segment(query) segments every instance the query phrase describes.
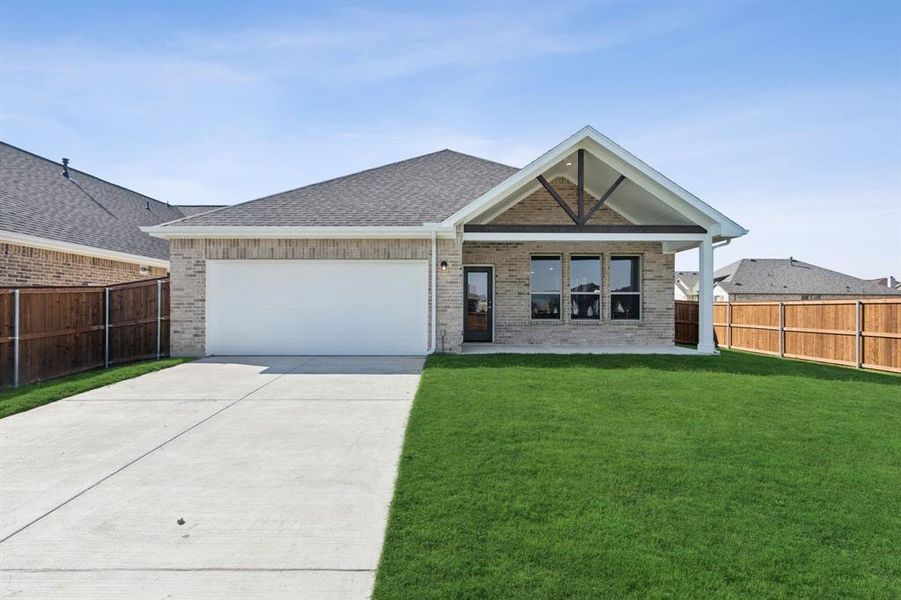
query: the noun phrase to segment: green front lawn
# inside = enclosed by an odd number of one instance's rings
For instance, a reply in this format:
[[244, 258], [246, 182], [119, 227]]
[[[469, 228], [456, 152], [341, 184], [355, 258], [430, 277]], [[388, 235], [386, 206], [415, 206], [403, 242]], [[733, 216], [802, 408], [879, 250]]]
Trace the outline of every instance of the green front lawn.
[[0, 418], [28, 410], [76, 394], [186, 362], [193, 359], [187, 358], [168, 358], [159, 360], [152, 360], [111, 367], [107, 369], [98, 369], [27, 385], [18, 388], [0, 391]]
[[429, 359], [410, 418], [374, 598], [424, 598], [793, 597], [900, 597], [901, 585], [901, 377], [726, 351], [719, 357], [633, 356], [437, 356]]

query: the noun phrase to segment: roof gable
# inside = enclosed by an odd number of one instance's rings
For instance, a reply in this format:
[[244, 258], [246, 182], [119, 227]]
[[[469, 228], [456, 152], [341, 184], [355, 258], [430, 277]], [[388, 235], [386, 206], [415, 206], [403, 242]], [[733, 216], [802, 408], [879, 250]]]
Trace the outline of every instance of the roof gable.
[[700, 224], [718, 239], [737, 237], [746, 234], [746, 230], [661, 174], [639, 159], [592, 128], [586, 127], [578, 132], [443, 221], [444, 226], [489, 219], [500, 210], [504, 210], [535, 185], [534, 181], [542, 174], [546, 177], [561, 176], [574, 179], [574, 156], [580, 148], [586, 151], [586, 189], [596, 196], [607, 190], [621, 174], [627, 179], [608, 200], [610, 207], [635, 224]]

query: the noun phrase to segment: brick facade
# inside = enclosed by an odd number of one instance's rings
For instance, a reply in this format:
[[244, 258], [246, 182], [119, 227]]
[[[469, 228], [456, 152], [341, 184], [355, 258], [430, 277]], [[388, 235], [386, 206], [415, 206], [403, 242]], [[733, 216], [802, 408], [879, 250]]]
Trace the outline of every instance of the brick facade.
[[[490, 264], [495, 266], [495, 314], [496, 342], [517, 344], [672, 345], [674, 335], [674, 256], [663, 253], [658, 243], [464, 243], [461, 226], [454, 239], [439, 239], [437, 243], [437, 265], [447, 261], [447, 270], [437, 272], [437, 326], [436, 349], [440, 352], [460, 352], [463, 340], [463, 264]], [[173, 355], [201, 355], [205, 353], [205, 318], [206, 260], [217, 259], [426, 259], [431, 264], [431, 241], [426, 239], [409, 240], [355, 239], [175, 239], [170, 242], [171, 283], [171, 346]], [[533, 322], [530, 318], [530, 254], [595, 254], [603, 257], [603, 317], [600, 321], [576, 322], [570, 320], [567, 313], [559, 322]], [[642, 256], [642, 319], [635, 322], [610, 322], [609, 315], [607, 260], [614, 254], [629, 254]], [[567, 223], [569, 219], [544, 190], [539, 190], [496, 218], [494, 223]], [[604, 207], [592, 218], [592, 223], [629, 223], [624, 218]], [[575, 206], [576, 188], [566, 180], [558, 179], [552, 182], [556, 189]], [[565, 259], [562, 307], [568, 312], [569, 298], [567, 292], [568, 265]], [[429, 338], [431, 343], [431, 313], [429, 319]]]
[[[431, 241], [422, 239], [396, 239], [392, 240], [372, 239], [177, 239], [170, 242], [170, 259], [172, 272], [171, 295], [171, 346], [173, 355], [203, 355], [205, 351], [205, 317], [206, 261], [220, 259], [302, 259], [393, 260], [416, 259], [431, 261]], [[453, 318], [462, 324], [462, 306], [455, 309], [448, 299], [455, 293], [455, 286], [445, 278], [438, 277], [438, 315], [439, 333], [446, 329], [448, 339], [460, 338], [455, 342], [457, 347], [462, 340], [462, 331], [455, 336], [453, 328], [448, 325]], [[452, 266], [442, 276], [457, 270], [462, 278], [457, 240], [439, 240], [437, 262], [446, 261]], [[457, 298], [462, 297], [462, 286], [456, 284]], [[429, 302], [431, 302], [431, 288], [429, 279]], [[429, 334], [431, 334], [431, 313], [429, 319]]]
[[[674, 337], [674, 255], [662, 253], [660, 243], [563, 243], [553, 242], [531, 243], [468, 243], [464, 245], [464, 265], [488, 265], [494, 267], [494, 310], [495, 342], [513, 344], [587, 345], [672, 345]], [[570, 319], [569, 259], [572, 255], [601, 257], [602, 273], [601, 316], [600, 320], [574, 320]], [[636, 321], [615, 321], [610, 319], [609, 272], [610, 256], [641, 256], [641, 318]], [[562, 274], [561, 320], [531, 320], [530, 269], [531, 255], [561, 255]]]
[[141, 272], [141, 265], [137, 264], [8, 243], [0, 243], [0, 287], [31, 286], [57, 286], [106, 285], [165, 276], [167, 272], [166, 268], [150, 267], [148, 272]]

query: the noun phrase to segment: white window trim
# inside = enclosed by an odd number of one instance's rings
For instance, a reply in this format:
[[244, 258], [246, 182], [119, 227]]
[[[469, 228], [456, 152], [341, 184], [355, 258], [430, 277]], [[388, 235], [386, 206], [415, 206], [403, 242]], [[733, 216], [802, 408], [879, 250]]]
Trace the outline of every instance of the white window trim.
[[[582, 324], [596, 323], [601, 324], [604, 320], [604, 307], [603, 303], [604, 277], [604, 253], [583, 253], [568, 254], [567, 259], [569, 264], [568, 273], [570, 280], [568, 288], [569, 306], [567, 321], [575, 323]], [[598, 264], [600, 288], [597, 293], [585, 292], [572, 292], [572, 260], [575, 259], [585, 258], [596, 259]], [[581, 318], [572, 316], [572, 296], [590, 296], [595, 294], [599, 300], [599, 312], [597, 318]]]
[[[645, 311], [643, 299], [644, 285], [644, 273], [643, 254], [617, 253], [610, 253], [607, 260], [608, 264], [608, 287], [607, 285], [608, 306], [612, 311], [613, 305], [612, 299], [613, 295], [634, 295], [639, 296], [639, 318], [635, 319], [619, 319], [613, 318], [612, 312], [608, 315], [608, 321], [613, 324], [620, 323], [639, 323], [643, 321]], [[639, 292], [614, 292], [612, 288], [612, 261], [616, 258], [638, 258], [638, 263], [639, 275], [638, 279], [639, 283]]]
[[[528, 315], [531, 323], [545, 323], [552, 324], [564, 322], [563, 287], [563, 279], [564, 255], [560, 253], [552, 253], [537, 253], [529, 255], [529, 269], [530, 273], [529, 288], [529, 292]], [[560, 282], [558, 295], [560, 298], [559, 304], [560, 308], [559, 316], [555, 319], [551, 318], [534, 318], [532, 311], [532, 296], [538, 294], [545, 295], [549, 295], [548, 293], [532, 291], [532, 274], [531, 263], [536, 257], [543, 258], [557, 258], [560, 262]]]

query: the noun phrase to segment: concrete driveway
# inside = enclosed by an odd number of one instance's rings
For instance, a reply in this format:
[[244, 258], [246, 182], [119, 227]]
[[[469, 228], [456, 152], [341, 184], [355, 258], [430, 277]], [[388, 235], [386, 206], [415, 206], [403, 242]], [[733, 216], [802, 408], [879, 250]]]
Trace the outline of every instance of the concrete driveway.
[[0, 421], [0, 598], [135, 598], [233, 599], [368, 598], [380, 552], [407, 417], [423, 361], [417, 357], [233, 357], [204, 359], [95, 390]]

